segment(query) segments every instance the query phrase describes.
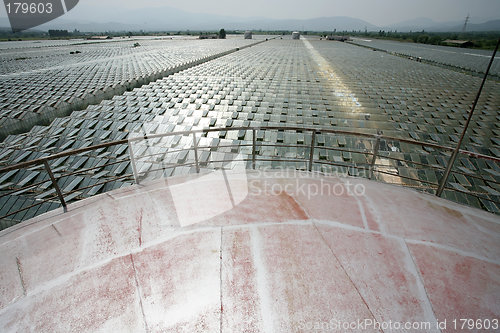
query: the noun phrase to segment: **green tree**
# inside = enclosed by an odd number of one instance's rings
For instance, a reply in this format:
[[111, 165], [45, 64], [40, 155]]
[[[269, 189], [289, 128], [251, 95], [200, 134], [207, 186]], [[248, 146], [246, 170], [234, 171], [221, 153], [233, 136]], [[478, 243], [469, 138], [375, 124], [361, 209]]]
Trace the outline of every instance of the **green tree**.
[[427, 44], [429, 40], [429, 36], [425, 34], [424, 34], [417, 36], [417, 42], [420, 43]]
[[220, 29], [219, 34], [219, 39], [226, 39], [226, 34], [225, 29]]
[[438, 35], [434, 35], [429, 38], [428, 43], [435, 45], [439, 45], [440, 44], [442, 40], [441, 37], [437, 36]]

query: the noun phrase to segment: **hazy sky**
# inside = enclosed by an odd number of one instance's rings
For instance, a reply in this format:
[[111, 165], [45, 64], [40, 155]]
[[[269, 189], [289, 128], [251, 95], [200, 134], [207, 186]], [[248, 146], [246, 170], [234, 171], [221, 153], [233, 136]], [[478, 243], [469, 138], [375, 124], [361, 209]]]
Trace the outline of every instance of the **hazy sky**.
[[[80, 0], [79, 4], [73, 9], [75, 18], [81, 12], [82, 19], [91, 20], [88, 14], [99, 10], [103, 11], [112, 10], [113, 6], [122, 6], [130, 8], [167, 6], [191, 12], [243, 17], [288, 18], [302, 19], [329, 16], [348, 16], [362, 19], [376, 25], [382, 26], [420, 17], [426, 17], [439, 22], [448, 21], [463, 21], [466, 15], [470, 13], [472, 22], [483, 21], [489, 19], [500, 19], [500, 0], [182, 0]], [[5, 17], [5, 9], [2, 5], [1, 15]]]
[[103, 2], [117, 4], [132, 8], [150, 6], [168, 6], [192, 12], [200, 12], [234, 16], [250, 16], [272, 18], [310, 18], [326, 16], [349, 16], [359, 18], [377, 25], [385, 25], [419, 17], [427, 17], [437, 21], [463, 20], [468, 13], [474, 18], [500, 19], [500, 0], [183, 0], [80, 0], [79, 6], [86, 6], [91, 5], [98, 9]]

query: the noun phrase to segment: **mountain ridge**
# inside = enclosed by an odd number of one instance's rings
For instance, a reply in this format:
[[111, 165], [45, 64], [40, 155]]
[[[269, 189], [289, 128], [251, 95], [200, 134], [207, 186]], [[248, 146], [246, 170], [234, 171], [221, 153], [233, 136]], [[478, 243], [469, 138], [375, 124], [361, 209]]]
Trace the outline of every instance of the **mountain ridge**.
[[[170, 7], [146, 8], [135, 9], [119, 8], [112, 10], [102, 10], [91, 13], [91, 9], [81, 5], [78, 10], [72, 11], [62, 17], [35, 28], [37, 30], [66, 29], [71, 31], [75, 29], [86, 32], [125, 31], [173, 31], [196, 30], [218, 30], [222, 28], [229, 30], [265, 30], [334, 31], [376, 31], [380, 30], [391, 31], [396, 30], [400, 32], [416, 31], [441, 32], [461, 32], [464, 24], [458, 21], [444, 22], [436, 22], [431, 19], [422, 17], [384, 26], [378, 26], [358, 18], [343, 16], [329, 16], [306, 19], [274, 19], [254, 17], [248, 18], [218, 15], [210, 15], [192, 12], [188, 12]], [[481, 23], [476, 22], [468, 24], [467, 31], [500, 31], [500, 20], [491, 20]], [[9, 20], [5, 17], [0, 17], [0, 27], [10, 27]]]

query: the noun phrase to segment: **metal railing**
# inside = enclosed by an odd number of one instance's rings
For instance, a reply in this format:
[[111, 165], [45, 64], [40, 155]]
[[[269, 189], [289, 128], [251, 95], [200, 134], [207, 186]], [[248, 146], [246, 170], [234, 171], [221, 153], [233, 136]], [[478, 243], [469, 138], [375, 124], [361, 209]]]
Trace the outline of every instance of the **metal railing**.
[[[149, 174], [179, 167], [187, 167], [194, 168], [193, 172], [199, 173], [203, 167], [211, 169], [211, 165], [238, 162], [244, 162], [249, 169], [257, 169], [267, 164], [294, 165], [298, 169], [308, 171], [324, 171], [328, 166], [332, 172], [333, 168], [348, 169], [350, 174], [415, 188], [435, 194], [440, 184], [448, 184], [448, 178], [451, 174], [463, 176], [471, 180], [494, 185], [500, 187], [500, 179], [487, 175], [465, 172], [455, 168], [447, 174], [448, 165], [417, 161], [405, 157], [405, 153], [447, 160], [455, 149], [441, 145], [388, 136], [330, 129], [316, 128], [266, 126], [264, 127], [249, 127], [209, 128], [200, 130], [153, 134], [142, 134], [130, 138], [63, 152], [0, 169], [0, 175], [15, 170], [40, 168], [46, 171], [48, 177], [36, 183], [18, 188], [13, 188], [0, 194], [0, 198], [36, 191], [39, 186], [51, 184], [55, 195], [37, 199], [35, 203], [9, 212], [0, 219], [5, 219], [42, 204], [59, 202], [65, 213], [67, 209], [67, 201], [74, 200], [79, 197], [78, 193], [96, 186], [101, 186], [118, 181], [134, 181], [140, 183], [141, 172], [136, 166], [144, 160], [160, 159], [157, 169], [147, 170]], [[50, 166], [50, 162], [65, 157], [95, 152], [119, 145], [128, 145], [129, 156], [104, 164], [76, 171], [63, 173], [57, 172]], [[65, 177], [83, 174], [91, 177], [93, 171], [129, 161], [133, 172], [106, 178], [99, 182], [63, 193], [58, 181]], [[166, 147], [162, 153], [149, 152], [135, 157], [134, 147], [145, 146], [151, 147], [149, 141], [174, 136], [191, 137], [192, 143], [189, 147]], [[448, 185], [443, 188], [445, 194], [451, 192], [474, 197], [483, 202], [488, 201], [500, 206], [499, 197], [485, 191], [475, 191]], [[238, 152], [243, 149], [247, 149], [248, 153], [239, 158], [200, 161], [200, 152], [222, 150], [227, 149]], [[265, 133], [297, 134], [305, 136], [292, 145], [282, 138], [276, 142], [264, 141]], [[500, 163], [499, 158], [459, 149], [458, 155], [473, 159], [488, 160], [496, 164]], [[177, 154], [184, 151], [193, 152], [194, 159], [180, 162], [161, 160], [168, 154]], [[329, 152], [333, 154], [364, 156], [364, 161], [337, 161], [329, 159]], [[204, 137], [209, 138], [221, 137], [228, 142], [214, 146], [210, 145], [200, 145], [199, 141]], [[345, 144], [329, 145], [325, 141], [341, 137], [355, 141], [359, 146]], [[415, 175], [422, 170], [429, 170], [440, 176], [434, 182]], [[238, 131], [242, 140], [224, 139], [227, 132]], [[389, 146], [395, 147], [405, 144], [413, 148], [406, 151], [388, 149]], [[284, 155], [265, 153], [267, 148], [279, 149]], [[296, 150], [295, 157], [284, 156], [291, 150]], [[413, 171], [403, 175], [402, 169]], [[397, 179], [395, 183], [384, 178]]]

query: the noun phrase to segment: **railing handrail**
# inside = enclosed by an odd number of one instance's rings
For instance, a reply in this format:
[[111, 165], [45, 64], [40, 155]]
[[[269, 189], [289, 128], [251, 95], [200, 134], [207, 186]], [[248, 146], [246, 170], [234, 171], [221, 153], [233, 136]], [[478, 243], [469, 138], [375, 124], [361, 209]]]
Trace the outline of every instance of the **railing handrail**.
[[[344, 152], [360, 153], [371, 156], [371, 160], [364, 166], [352, 162], [347, 166], [359, 169], [369, 168], [369, 179], [373, 178], [377, 157], [381, 157], [401, 161], [401, 159], [381, 154], [380, 149], [381, 140], [392, 141], [447, 151], [458, 151], [453, 148], [436, 144], [389, 136], [385, 136], [380, 133], [374, 134], [316, 127], [266, 126], [248, 126], [246, 127], [217, 127], [166, 133], [150, 134], [132, 133], [132, 137], [77, 149], [66, 151], [25, 162], [20, 163], [0, 169], [0, 173], [26, 168], [36, 165], [42, 165], [50, 178], [41, 182], [51, 182], [57, 196], [43, 201], [39, 204], [58, 198], [65, 212], [67, 211], [67, 205], [64, 197], [79, 191], [76, 189], [64, 194], [58, 184], [58, 180], [66, 176], [97, 168], [84, 169], [66, 174], [55, 176], [50, 167], [49, 161], [65, 157], [84, 153], [122, 144], [128, 144], [129, 150], [129, 160], [132, 167], [133, 175], [120, 176], [102, 183], [102, 185], [120, 178], [134, 177], [136, 184], [140, 183], [133, 150], [130, 144], [137, 141], [154, 139], [175, 136], [192, 136], [193, 146], [175, 150], [179, 151], [189, 151], [194, 150], [194, 165], [198, 174], [200, 170], [200, 163], [198, 153], [200, 149], [213, 148], [209, 146], [199, 146], [196, 134], [206, 134], [211, 132], [238, 131], [252, 132], [252, 140], [238, 140], [244, 142], [223, 147], [252, 147], [251, 159], [243, 159], [242, 161], [251, 162], [251, 168], [256, 169], [256, 147], [298, 147], [309, 149], [309, 154], [301, 158], [295, 158], [293, 162], [306, 162], [305, 170], [312, 171], [314, 164], [342, 165], [334, 162], [326, 162], [314, 159], [315, 149], [338, 150]], [[375, 140], [374, 146], [360, 151], [330, 147], [322, 145], [317, 145], [317, 135], [332, 134], [350, 136]], [[261, 141], [257, 145], [257, 131], [282, 131], [309, 132], [311, 136], [311, 142], [302, 141], [302, 144], [292, 145], [277, 143], [269, 143]], [[390, 175], [427, 184], [429, 190], [433, 185], [437, 187], [440, 185], [432, 182], [399, 174], [391, 173], [377, 167], [377, 173]], [[472, 157], [500, 162], [500, 158], [459, 149], [458, 153], [467, 155]], [[480, 197], [476, 193], [460, 191], [460, 189], [445, 187], [450, 190], [471, 195], [477, 198], [499, 203], [498, 201], [487, 197]], [[19, 189], [15, 189], [3, 196], [12, 194], [36, 186], [33, 184]], [[8, 214], [0, 218], [4, 218], [35, 206], [29, 206]], [[173, 166], [193, 166], [193, 163], [173, 163]], [[281, 158], [276, 161], [282, 162], [293, 161], [290, 158]], [[270, 159], [263, 155], [258, 161], [274, 161]], [[403, 161], [420, 165], [424, 164], [409, 160]], [[110, 165], [120, 163], [127, 159], [125, 159], [111, 163]], [[437, 169], [435, 165], [427, 164], [431, 169]], [[471, 175], [476, 178], [483, 179], [481, 176]], [[141, 157], [155, 156], [157, 154], [142, 156]], [[87, 186], [88, 189], [96, 184]], [[410, 184], [401, 184], [406, 187]], [[227, 162], [223, 160], [214, 162]], [[460, 174], [464, 173], [456, 171]]]
[[[345, 135], [355, 136], [376, 139], [378, 137], [382, 140], [395, 141], [432, 148], [449, 151], [453, 151], [455, 149], [450, 147], [427, 142], [423, 142], [410, 139], [358, 132], [332, 129], [317, 127], [300, 127], [278, 126], [249, 126], [245, 127], [222, 127], [208, 128], [195, 130], [153, 134], [149, 135], [135, 136], [130, 138], [112, 141], [73, 150], [68, 150], [51, 155], [1, 168], [0, 173], [3, 173], [15, 170], [43, 164], [43, 162], [79, 154], [91, 151], [140, 140], [181, 135], [185, 136], [193, 134], [226, 131], [232, 131], [245, 130], [249, 131], [268, 130], [293, 131], [314, 131], [323, 133]], [[460, 154], [467, 155], [476, 158], [491, 160], [500, 163], [500, 158], [460, 149]]]

